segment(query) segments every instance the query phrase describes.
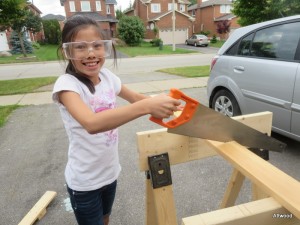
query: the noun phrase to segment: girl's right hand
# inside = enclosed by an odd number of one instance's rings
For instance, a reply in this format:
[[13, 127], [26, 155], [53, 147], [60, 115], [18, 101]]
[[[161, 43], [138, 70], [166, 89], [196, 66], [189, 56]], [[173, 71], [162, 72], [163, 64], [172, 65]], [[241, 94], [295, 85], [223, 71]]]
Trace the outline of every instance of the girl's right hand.
[[154, 117], [159, 119], [168, 118], [174, 114], [174, 112], [178, 111], [178, 106], [180, 106], [181, 102], [178, 100], [171, 97], [166, 94], [161, 94], [151, 98], [150, 98], [144, 100], [147, 101], [147, 106], [149, 110], [149, 114]]

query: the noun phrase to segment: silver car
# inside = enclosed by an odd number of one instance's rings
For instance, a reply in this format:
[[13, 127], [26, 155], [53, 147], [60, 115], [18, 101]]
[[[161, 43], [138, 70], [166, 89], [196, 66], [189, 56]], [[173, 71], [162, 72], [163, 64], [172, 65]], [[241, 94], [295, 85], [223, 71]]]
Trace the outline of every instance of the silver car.
[[273, 112], [273, 131], [294, 139], [300, 141], [300, 15], [273, 20], [252, 25], [238, 29], [233, 33], [220, 49], [212, 61], [210, 76], [208, 82], [207, 90], [210, 107], [230, 117], [242, 114], [246, 114], [265, 111], [269, 111]]
[[209, 43], [208, 37], [204, 35], [199, 34], [195, 35], [197, 34], [193, 35], [188, 39], [185, 42], [186, 45], [194, 45], [195, 47], [199, 46], [203, 46], [207, 47]]

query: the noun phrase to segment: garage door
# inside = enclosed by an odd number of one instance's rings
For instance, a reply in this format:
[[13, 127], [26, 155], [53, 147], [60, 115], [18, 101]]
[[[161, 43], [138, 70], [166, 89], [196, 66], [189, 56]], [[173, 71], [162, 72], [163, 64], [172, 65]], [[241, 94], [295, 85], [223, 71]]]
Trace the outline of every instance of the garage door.
[[6, 33], [4, 32], [0, 32], [0, 51], [8, 51], [9, 49], [9, 47], [7, 41]]
[[[159, 30], [159, 36], [161, 40], [162, 40], [165, 45], [168, 44], [173, 44], [173, 33], [171, 29], [167, 29], [163, 30]], [[188, 30], [186, 29], [177, 29], [174, 36], [175, 38], [175, 44], [181, 44], [185, 43], [186, 38], [187, 40]]]

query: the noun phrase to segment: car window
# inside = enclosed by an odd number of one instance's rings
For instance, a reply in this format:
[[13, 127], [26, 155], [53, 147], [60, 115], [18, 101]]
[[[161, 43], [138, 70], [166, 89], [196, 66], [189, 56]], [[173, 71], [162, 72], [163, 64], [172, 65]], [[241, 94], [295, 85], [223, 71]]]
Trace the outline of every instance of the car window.
[[251, 56], [254, 56], [266, 58], [276, 59], [293, 60], [295, 56], [296, 48], [297, 48], [300, 36], [300, 21], [295, 23], [285, 24], [272, 27], [264, 29], [257, 31], [254, 37], [251, 48]]
[[295, 23], [284, 24], [263, 29], [256, 31], [256, 33], [252, 33], [243, 38], [239, 41], [234, 44], [225, 54], [227, 55], [250, 56], [266, 58], [272, 59], [291, 60], [295, 59], [295, 54], [298, 44], [300, 37], [300, 22], [293, 22]]
[[241, 41], [238, 48], [238, 53], [236, 54], [240, 55], [249, 56], [251, 52], [250, 49], [251, 51], [251, 43], [254, 35], [253, 33], [247, 36], [243, 39]]

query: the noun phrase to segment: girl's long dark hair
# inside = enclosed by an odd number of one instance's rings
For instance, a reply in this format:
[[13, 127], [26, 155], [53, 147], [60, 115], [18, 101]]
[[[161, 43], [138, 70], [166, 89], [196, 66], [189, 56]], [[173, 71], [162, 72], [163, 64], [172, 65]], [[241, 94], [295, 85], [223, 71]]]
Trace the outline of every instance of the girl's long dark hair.
[[[101, 39], [105, 40], [109, 39], [107, 34], [102, 31], [98, 23], [94, 20], [86, 16], [79, 15], [75, 15], [75, 16], [70, 17], [65, 24], [63, 29], [62, 32], [62, 42], [59, 47], [57, 52], [59, 58], [63, 58], [61, 56], [62, 52], [62, 43], [71, 42], [72, 42], [79, 31], [84, 28], [91, 26], [95, 27], [98, 31], [101, 38]], [[70, 59], [67, 66], [65, 72], [74, 76], [88, 87], [91, 93], [95, 93], [95, 89], [94, 85], [92, 81], [81, 74], [76, 69], [71, 60]], [[114, 43], [112, 47], [113, 51], [114, 65], [116, 65], [116, 50], [114, 45]]]

